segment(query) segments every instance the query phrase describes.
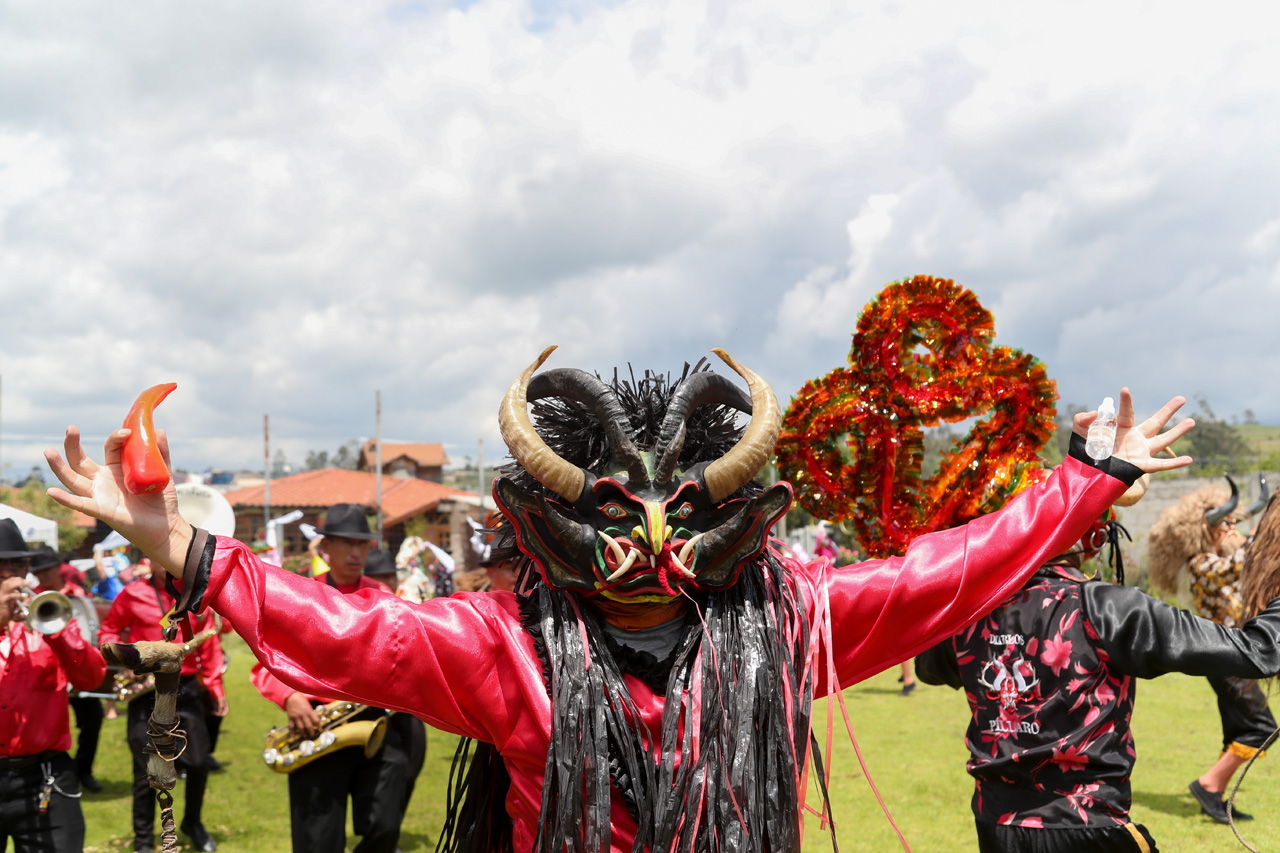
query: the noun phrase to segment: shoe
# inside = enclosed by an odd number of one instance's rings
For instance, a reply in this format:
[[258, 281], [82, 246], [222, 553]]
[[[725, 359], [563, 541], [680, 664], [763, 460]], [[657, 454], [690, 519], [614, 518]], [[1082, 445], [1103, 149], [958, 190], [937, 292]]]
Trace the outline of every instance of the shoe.
[[218, 772], [223, 770], [223, 765], [214, 756], [210, 755], [208, 759], [207, 768], [211, 772]]
[[913, 683], [905, 684], [898, 695], [901, 697], [908, 697], [916, 688], [916, 682], [911, 682]]
[[155, 853], [154, 843], [137, 840], [135, 839], [133, 846], [135, 853]]
[[190, 838], [193, 849], [207, 853], [212, 853], [217, 850], [217, 844], [201, 823], [190, 823], [184, 820], [180, 826], [180, 831]]
[[[1233, 808], [1230, 815], [1237, 821], [1249, 821], [1254, 819], [1253, 815], [1241, 811]], [[1224, 808], [1225, 806], [1225, 800], [1224, 802]]]
[[103, 788], [102, 784], [91, 775], [87, 775], [80, 778], [80, 787], [88, 792], [96, 794], [102, 792]]
[[1190, 783], [1189, 789], [1193, 796], [1200, 804], [1202, 813], [1208, 816], [1216, 822], [1222, 824], [1230, 824], [1227, 814], [1226, 807], [1220, 794], [1206, 790], [1197, 779]]

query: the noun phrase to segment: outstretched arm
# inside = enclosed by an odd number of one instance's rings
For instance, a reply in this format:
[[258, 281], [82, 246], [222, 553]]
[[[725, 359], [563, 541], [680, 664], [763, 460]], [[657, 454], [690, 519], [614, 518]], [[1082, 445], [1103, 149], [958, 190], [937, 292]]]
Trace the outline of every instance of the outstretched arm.
[[1228, 628], [1155, 599], [1135, 588], [1120, 587], [1104, 583], [1093, 583], [1085, 585], [1084, 594], [1086, 617], [1096, 630], [1114, 669], [1137, 677], [1150, 678], [1174, 671], [1195, 675], [1230, 675], [1242, 678], [1266, 678], [1280, 674], [1280, 598], [1272, 600], [1263, 612], [1239, 628]]
[[[283, 682], [296, 690], [413, 712], [441, 728], [492, 742], [504, 740], [526, 701], [547, 703], [532, 646], [513, 612], [484, 597], [440, 600], [412, 607], [394, 596], [365, 592], [345, 596], [327, 586], [260, 562], [240, 543], [228, 538], [210, 539], [201, 566], [208, 580], [203, 603], [231, 620], [257, 657]], [[77, 429], [70, 427], [64, 443], [65, 459], [53, 450], [46, 451], [47, 461], [66, 489], [49, 489], [54, 500], [107, 522], [172, 575], [180, 577], [192, 539], [192, 527], [178, 514], [175, 488], [171, 481], [160, 493], [134, 495], [125, 489], [120, 454], [127, 430], [116, 431], [106, 441], [103, 465], [96, 464], [82, 449]], [[161, 451], [169, 462], [167, 438], [159, 432]]]
[[962, 526], [917, 537], [904, 556], [868, 562], [834, 571], [827, 585], [832, 625], [832, 655], [839, 686], [846, 686], [920, 652], [961, 630], [1016, 591], [1041, 564], [1070, 548], [1092, 522], [1144, 473], [1180, 467], [1190, 463], [1190, 457], [1156, 458], [1157, 454], [1194, 426], [1188, 419], [1163, 434], [1161, 430], [1185, 400], [1176, 397], [1141, 424], [1135, 424], [1131, 394], [1122, 390], [1114, 457], [1096, 463], [1083, 453], [1083, 436], [1097, 413], [1077, 415], [1071, 456], [1048, 479], [1018, 496], [1003, 509]]

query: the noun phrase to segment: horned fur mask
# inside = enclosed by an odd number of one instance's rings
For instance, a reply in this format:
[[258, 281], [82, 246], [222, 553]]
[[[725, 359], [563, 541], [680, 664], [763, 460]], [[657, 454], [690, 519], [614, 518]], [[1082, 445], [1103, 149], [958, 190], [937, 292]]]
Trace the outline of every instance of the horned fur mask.
[[[778, 484], [760, 493], [751, 481], [773, 453], [782, 413], [770, 386], [719, 348], [713, 351], [747, 383], [747, 393], [726, 377], [707, 371], [685, 372], [657, 420], [624, 404], [646, 401], [622, 399], [617, 381], [611, 386], [594, 375], [577, 369], [557, 369], [534, 375], [554, 349], [547, 348], [510, 387], [498, 411], [502, 436], [519, 468], [537, 483], [508, 476], [495, 481], [494, 498], [514, 528], [521, 550], [533, 560], [547, 586], [626, 603], [661, 603], [681, 594], [684, 588], [714, 592], [736, 584], [743, 565], [764, 551], [770, 527], [788, 510], [792, 495], [789, 484]], [[585, 408], [604, 430], [606, 448], [592, 461], [575, 465], [549, 446], [530, 421], [529, 405], [553, 397]], [[738, 442], [717, 458], [706, 459], [706, 448], [685, 448], [697, 409], [706, 406], [725, 407], [752, 415]]]

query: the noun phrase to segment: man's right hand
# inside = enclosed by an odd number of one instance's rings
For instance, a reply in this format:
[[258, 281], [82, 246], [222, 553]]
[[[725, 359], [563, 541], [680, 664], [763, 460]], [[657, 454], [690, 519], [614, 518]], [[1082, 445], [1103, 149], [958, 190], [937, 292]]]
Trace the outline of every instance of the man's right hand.
[[288, 717], [290, 729], [294, 734], [304, 734], [312, 738], [319, 733], [321, 720], [307, 697], [299, 692], [295, 692], [286, 699], [284, 707]]
[[0, 629], [6, 630], [11, 622], [20, 619], [18, 604], [23, 596], [22, 588], [25, 582], [25, 577], [9, 577], [0, 582]]

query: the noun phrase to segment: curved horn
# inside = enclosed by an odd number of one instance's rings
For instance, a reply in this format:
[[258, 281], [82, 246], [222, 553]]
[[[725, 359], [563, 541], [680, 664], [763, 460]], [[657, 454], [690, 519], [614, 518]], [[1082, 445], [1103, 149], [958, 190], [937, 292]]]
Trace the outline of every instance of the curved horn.
[[1207, 525], [1212, 528], [1219, 524], [1235, 510], [1238, 504], [1239, 498], [1239, 492], [1237, 486], [1229, 475], [1224, 475], [1230, 484], [1231, 492], [1231, 496], [1225, 504], [1215, 509], [1207, 511], [1205, 515]]
[[532, 375], [557, 347], [553, 345], [544, 350], [541, 354], [508, 389], [499, 409], [499, 424], [502, 437], [513, 457], [531, 475], [549, 489], [572, 503], [581, 495], [585, 481], [585, 474], [580, 468], [567, 462], [552, 450], [537, 433], [530, 420], [527, 408], [527, 390]]
[[631, 484], [644, 484], [650, 480], [642, 457], [628, 431], [629, 418], [613, 390], [596, 376], [578, 369], [558, 369], [548, 371], [533, 378], [527, 387], [527, 401], [532, 402], [549, 397], [562, 397], [574, 400], [588, 407], [605, 429], [614, 454], [624, 462]]
[[769, 386], [756, 374], [738, 363], [721, 348], [711, 350], [746, 381], [751, 397], [752, 417], [742, 437], [728, 453], [708, 465], [702, 474], [712, 501], [717, 503], [732, 494], [753, 477], [765, 465], [775, 448], [781, 425], [782, 413], [777, 400]]
[[669, 402], [656, 445], [659, 457], [656, 469], [655, 484], [664, 485], [673, 475], [685, 439], [685, 425], [690, 414], [700, 406], [715, 403], [727, 405], [750, 414], [752, 410], [751, 398], [727, 377], [707, 371], [693, 374], [684, 379]]
[[1248, 507], [1248, 511], [1251, 516], [1260, 512], [1265, 508], [1269, 498], [1269, 492], [1267, 482], [1264, 474], [1259, 472], [1259, 487], [1260, 491], [1259, 496], [1255, 502]]

